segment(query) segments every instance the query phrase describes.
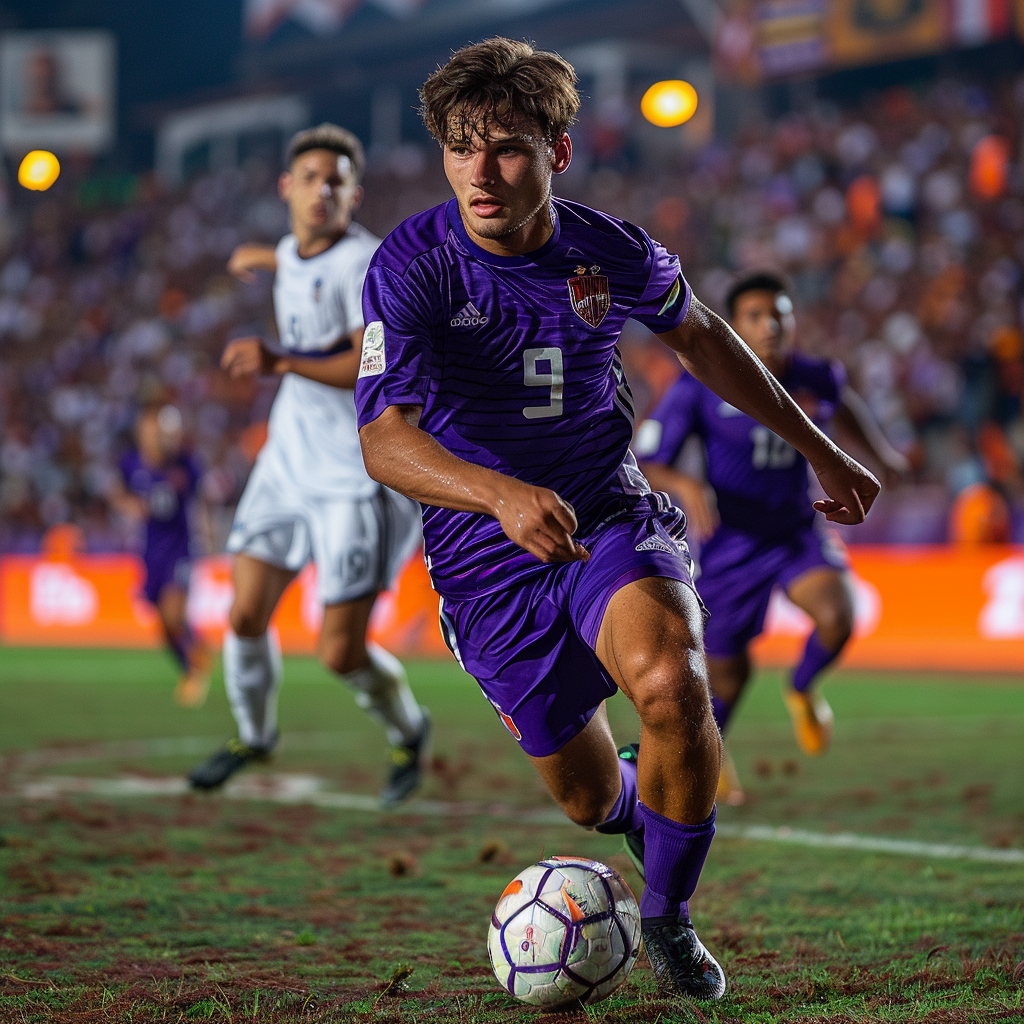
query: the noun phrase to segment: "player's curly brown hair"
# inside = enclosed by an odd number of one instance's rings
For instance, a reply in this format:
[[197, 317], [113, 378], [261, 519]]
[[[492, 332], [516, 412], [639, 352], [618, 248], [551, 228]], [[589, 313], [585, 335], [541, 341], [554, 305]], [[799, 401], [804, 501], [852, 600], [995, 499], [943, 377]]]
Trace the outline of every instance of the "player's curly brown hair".
[[572, 65], [556, 53], [539, 50], [527, 42], [495, 37], [460, 49], [427, 79], [420, 91], [421, 114], [428, 130], [440, 144], [485, 134], [492, 125], [510, 131], [520, 131], [524, 120], [535, 126], [544, 140], [552, 144], [574, 123], [580, 104], [576, 73]]

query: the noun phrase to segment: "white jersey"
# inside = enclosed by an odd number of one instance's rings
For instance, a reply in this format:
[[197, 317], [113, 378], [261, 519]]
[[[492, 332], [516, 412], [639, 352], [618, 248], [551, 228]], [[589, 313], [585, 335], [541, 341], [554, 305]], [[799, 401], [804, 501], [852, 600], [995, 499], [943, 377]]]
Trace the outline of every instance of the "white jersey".
[[[269, 418], [268, 439], [259, 461], [272, 464], [302, 493], [360, 498], [372, 495], [379, 487], [367, 474], [362, 461], [353, 391], [332, 387], [292, 373], [284, 375]], [[274, 305], [281, 346], [295, 353], [328, 353], [364, 325], [361, 301], [363, 283], [370, 259], [381, 241], [359, 224], [352, 223], [342, 238], [324, 252], [306, 259], [299, 256], [297, 238], [289, 233], [277, 244]]]

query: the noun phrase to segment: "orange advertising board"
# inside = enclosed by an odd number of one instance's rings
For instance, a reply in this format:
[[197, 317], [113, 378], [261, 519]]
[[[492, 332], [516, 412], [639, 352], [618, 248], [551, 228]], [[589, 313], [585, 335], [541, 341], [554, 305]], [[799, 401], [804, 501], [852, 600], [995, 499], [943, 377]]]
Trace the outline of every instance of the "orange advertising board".
[[[15, 555], [0, 558], [0, 645], [156, 648], [163, 642], [155, 610], [140, 596], [144, 571], [141, 561], [132, 555], [83, 555], [67, 553], [53, 557]], [[371, 622], [371, 636], [399, 655], [432, 657], [448, 656], [438, 628], [438, 602], [420, 556], [409, 560], [394, 589], [378, 599]], [[218, 646], [224, 633], [232, 597], [231, 562], [229, 555], [197, 560], [193, 567], [188, 613], [192, 626]], [[311, 654], [316, 648], [323, 608], [317, 594], [315, 568], [309, 564], [286, 590], [273, 619], [285, 652]]]
[[[994, 546], [968, 549], [948, 547], [855, 547], [850, 550], [856, 581], [856, 631], [842, 661], [846, 665], [877, 668], [1024, 671], [1024, 548]], [[157, 647], [162, 640], [154, 612], [141, 597], [142, 566], [132, 555], [89, 555], [65, 552], [47, 556], [8, 556], [0, 559], [0, 643], [9, 645]], [[403, 656], [448, 656], [438, 629], [438, 602], [420, 557], [412, 558], [392, 591], [382, 596], [376, 607], [370, 630], [377, 641]], [[321, 613], [314, 567], [308, 566], [286, 591], [274, 619], [285, 651], [311, 654], [315, 649]], [[188, 611], [194, 626], [216, 643], [223, 633], [231, 600], [230, 559], [222, 556], [196, 562]], [[810, 628], [809, 620], [779, 593], [773, 596], [764, 634], [756, 643], [755, 654], [764, 663], [787, 663], [795, 659]]]
[[[849, 548], [855, 582], [856, 622], [854, 636], [843, 655], [843, 665], [874, 668], [1024, 671], [1024, 549], [999, 546], [961, 548], [942, 546], [928, 547], [866, 546]], [[773, 595], [764, 635], [758, 640], [754, 650], [760, 662], [778, 664], [794, 661], [811, 626], [807, 617], [777, 592]]]

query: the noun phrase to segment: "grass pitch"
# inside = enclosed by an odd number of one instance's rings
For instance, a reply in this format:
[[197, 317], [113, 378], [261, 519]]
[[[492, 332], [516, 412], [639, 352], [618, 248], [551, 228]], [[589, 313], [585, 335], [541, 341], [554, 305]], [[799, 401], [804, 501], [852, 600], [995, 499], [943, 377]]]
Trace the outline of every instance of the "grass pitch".
[[[183, 712], [170, 701], [174, 673], [161, 654], [0, 650], [0, 836], [0, 1022], [557, 1021], [983, 1021], [1024, 1019], [1024, 866], [717, 839], [693, 906], [696, 927], [730, 975], [727, 997], [713, 1006], [658, 1001], [644, 960], [618, 994], [585, 1012], [544, 1016], [499, 991], [488, 967], [484, 939], [490, 910], [510, 876], [546, 853], [577, 853], [611, 862], [638, 891], [641, 884], [614, 839], [565, 825], [529, 824], [520, 819], [342, 811], [313, 806], [197, 796], [26, 798], [24, 785], [51, 777], [174, 779], [233, 732], [219, 683], [204, 710]], [[1015, 850], [1024, 849], [1024, 683], [1012, 679], [836, 674], [825, 686], [838, 718], [834, 750], [813, 762], [796, 752], [778, 693], [779, 675], [763, 672], [740, 713], [729, 742], [749, 795], [746, 807], [719, 809], [722, 824], [758, 824]], [[434, 771], [421, 796], [434, 800], [479, 802], [526, 810], [551, 807], [537, 779], [472, 682], [451, 664], [416, 663], [409, 676], [437, 723]], [[383, 737], [343, 689], [308, 659], [288, 659], [281, 699], [282, 749], [266, 772], [318, 776], [328, 790], [374, 795], [384, 774]], [[635, 736], [635, 719], [624, 698], [608, 705], [621, 740]]]

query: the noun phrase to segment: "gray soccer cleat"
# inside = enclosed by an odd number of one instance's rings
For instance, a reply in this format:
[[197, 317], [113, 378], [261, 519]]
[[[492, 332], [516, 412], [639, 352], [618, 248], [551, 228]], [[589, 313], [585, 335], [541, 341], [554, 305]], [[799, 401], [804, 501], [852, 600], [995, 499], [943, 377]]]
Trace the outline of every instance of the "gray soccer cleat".
[[395, 745], [392, 749], [392, 768], [387, 782], [380, 795], [381, 806], [386, 808], [394, 806], [408, 797], [419, 785], [426, 770], [429, 751], [432, 726], [430, 716], [426, 708], [421, 708], [423, 715], [423, 723], [418, 737], [412, 743]]
[[246, 745], [237, 739], [231, 739], [227, 745], [191, 771], [188, 776], [188, 781], [193, 788], [204, 790], [212, 790], [220, 787], [234, 774], [251, 761], [265, 761], [270, 755], [271, 749], [253, 748]]
[[703, 945], [689, 922], [675, 918], [649, 918], [641, 921], [643, 942], [652, 969], [656, 977], [659, 993], [682, 996], [698, 1000], [716, 1000], [722, 997], [726, 988], [726, 979], [723, 969]]

